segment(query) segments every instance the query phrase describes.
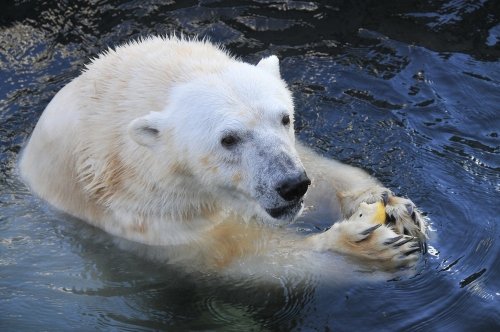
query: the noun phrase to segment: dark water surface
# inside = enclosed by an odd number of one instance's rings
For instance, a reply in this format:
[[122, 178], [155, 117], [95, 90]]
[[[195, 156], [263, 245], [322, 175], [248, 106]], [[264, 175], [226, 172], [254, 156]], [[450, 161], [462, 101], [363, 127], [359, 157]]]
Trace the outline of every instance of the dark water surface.
[[[496, 0], [283, 2], [247, 1], [3, 1], [0, 7], [0, 331], [45, 330], [311, 330], [500, 331], [500, 139], [500, 2]], [[367, 284], [330, 285], [320, 281], [282, 280], [271, 286], [254, 282], [220, 280], [216, 276], [187, 274], [168, 266], [159, 266], [119, 248], [110, 236], [81, 222], [56, 214], [30, 194], [18, 178], [15, 167], [18, 154], [43, 110], [55, 93], [79, 73], [87, 58], [106, 48], [143, 35], [175, 32], [209, 37], [253, 64], [263, 55], [276, 54], [282, 59], [282, 73], [295, 95], [298, 137], [327, 156], [365, 168], [397, 193], [411, 197], [431, 218], [431, 253], [424, 258], [415, 277]]]

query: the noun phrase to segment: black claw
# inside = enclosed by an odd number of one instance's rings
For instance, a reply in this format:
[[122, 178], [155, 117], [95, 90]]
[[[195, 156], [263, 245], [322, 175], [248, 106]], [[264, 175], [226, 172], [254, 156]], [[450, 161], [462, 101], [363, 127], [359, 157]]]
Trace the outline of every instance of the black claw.
[[382, 224], [378, 224], [365, 230], [358, 234], [363, 235], [368, 235], [370, 234], [381, 226], [382, 226]]
[[394, 243], [400, 240], [403, 236], [401, 234], [400, 236], [394, 237], [387, 240], [382, 244], [386, 245], [389, 245]]
[[425, 242], [419, 242], [419, 245], [422, 253], [425, 254], [427, 253], [428, 249], [427, 243]]
[[417, 249], [413, 249], [403, 253], [406, 256], [408, 256], [416, 252], [420, 252], [421, 251], [420, 248], [415, 248]]
[[385, 218], [386, 223], [389, 224], [390, 222], [390, 215], [386, 213]]
[[414, 213], [414, 208], [412, 204], [410, 203], [409, 203], [405, 205], [407, 211], [409, 215], [413, 215]]
[[383, 192], [381, 196], [382, 200], [382, 201], [385, 207], [388, 203], [389, 197], [389, 192], [385, 191], [386, 192]]
[[419, 223], [416, 217], [416, 214], [414, 210], [411, 214], [411, 217], [415, 224], [418, 225]]
[[394, 224], [396, 223], [396, 219], [395, 216], [391, 215], [390, 215], [386, 213], [386, 223], [389, 224]]
[[393, 247], [396, 248], [401, 246], [415, 239], [412, 237], [410, 237], [400, 242], [395, 244]]

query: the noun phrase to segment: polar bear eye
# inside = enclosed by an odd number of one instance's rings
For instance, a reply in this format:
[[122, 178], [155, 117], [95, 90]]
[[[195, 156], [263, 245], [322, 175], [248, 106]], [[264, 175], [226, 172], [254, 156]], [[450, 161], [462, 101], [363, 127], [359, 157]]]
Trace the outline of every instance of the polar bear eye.
[[288, 115], [284, 115], [281, 122], [282, 122], [283, 125], [286, 126], [290, 124], [290, 116]]
[[237, 144], [240, 140], [236, 135], [232, 134], [228, 134], [221, 139], [221, 144], [226, 148], [230, 148]]

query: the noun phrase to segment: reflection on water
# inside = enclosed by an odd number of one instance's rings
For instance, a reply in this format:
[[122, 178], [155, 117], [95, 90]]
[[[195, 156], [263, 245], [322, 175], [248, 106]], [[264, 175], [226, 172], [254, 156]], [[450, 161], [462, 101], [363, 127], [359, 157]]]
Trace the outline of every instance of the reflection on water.
[[[499, 109], [500, 101], [499, 1], [444, 1], [429, 3], [377, 1], [342, 2], [258, 1], [77, 1], [69, 2], [14, 1], [0, 6], [0, 241], [0, 328], [4, 330], [75, 329], [166, 330], [272, 330], [307, 329], [362, 330], [492, 330], [500, 326], [500, 254], [498, 218], [500, 211]], [[57, 91], [79, 73], [86, 59], [107, 47], [144, 34], [165, 34], [171, 32], [208, 36], [251, 63], [272, 52], [282, 58], [282, 73], [293, 91], [296, 103], [298, 137], [326, 155], [367, 169], [397, 193], [410, 196], [432, 219], [431, 254], [426, 257], [415, 277], [383, 282], [340, 285], [320, 280], [277, 280], [272, 283], [261, 283], [257, 280], [224, 280], [218, 276], [188, 273], [140, 258], [118, 246], [112, 237], [76, 220], [56, 214], [31, 195], [19, 181], [15, 169], [17, 155], [47, 103]], [[301, 231], [314, 230], [318, 225], [300, 225]]]

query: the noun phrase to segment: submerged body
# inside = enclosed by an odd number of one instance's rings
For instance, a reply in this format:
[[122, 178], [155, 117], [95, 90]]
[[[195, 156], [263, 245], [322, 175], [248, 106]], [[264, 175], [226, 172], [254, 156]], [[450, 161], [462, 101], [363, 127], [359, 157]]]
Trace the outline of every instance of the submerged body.
[[[34, 192], [59, 209], [86, 221], [116, 236], [149, 245], [164, 247], [182, 262], [202, 268], [221, 269], [253, 256], [278, 256], [292, 248], [304, 252], [337, 252], [361, 259], [366, 263], [389, 269], [412, 264], [419, 257], [409, 235], [424, 239], [425, 227], [423, 220], [411, 201], [394, 196], [376, 180], [360, 170], [320, 156], [295, 141], [293, 127], [293, 105], [291, 94], [280, 77], [278, 59], [273, 56], [262, 60], [255, 66], [236, 60], [208, 42], [158, 38], [149, 39], [128, 44], [103, 54], [89, 64], [84, 72], [60, 91], [44, 111], [22, 155], [20, 166], [22, 177]], [[337, 223], [326, 232], [306, 237], [299, 236], [278, 226], [296, 220], [305, 205], [307, 213], [329, 218], [338, 217]], [[383, 224], [380, 209], [364, 204], [382, 201], [390, 222]]]

